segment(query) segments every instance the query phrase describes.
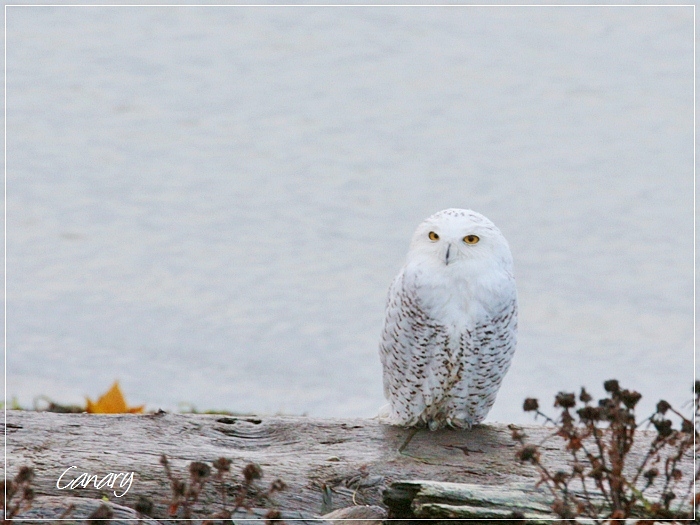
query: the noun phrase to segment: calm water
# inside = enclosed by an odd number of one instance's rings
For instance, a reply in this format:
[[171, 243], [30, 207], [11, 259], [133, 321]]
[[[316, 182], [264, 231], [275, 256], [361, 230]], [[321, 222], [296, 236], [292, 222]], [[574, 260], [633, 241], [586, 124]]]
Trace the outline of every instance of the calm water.
[[27, 406], [41, 393], [66, 404], [97, 396], [119, 378], [130, 402], [170, 410], [187, 401], [198, 408], [327, 416], [372, 416], [383, 402], [377, 346], [387, 287], [402, 264], [413, 229], [426, 216], [445, 207], [473, 208], [495, 221], [509, 241], [515, 258], [521, 310], [519, 348], [489, 420], [530, 421], [520, 410], [523, 397], [539, 396], [547, 406], [557, 391], [586, 385], [600, 395], [602, 380], [614, 377], [645, 394], [645, 413], [660, 396], [676, 404], [689, 399], [693, 375], [693, 16], [692, 7], [568, 8], [491, 7], [423, 8], [212, 7], [206, 8], [8, 7], [7, 26], [7, 392]]

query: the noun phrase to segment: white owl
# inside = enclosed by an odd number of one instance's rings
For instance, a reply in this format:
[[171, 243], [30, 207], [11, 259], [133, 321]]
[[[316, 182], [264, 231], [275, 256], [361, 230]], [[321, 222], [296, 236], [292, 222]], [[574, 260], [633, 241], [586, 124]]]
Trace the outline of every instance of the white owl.
[[413, 236], [405, 264], [394, 280], [389, 290], [380, 348], [385, 396], [390, 402], [379, 418], [390, 424], [410, 426], [427, 426], [432, 430], [447, 426], [468, 428], [484, 419], [494, 403], [501, 382], [508, 369], [516, 346], [517, 324], [517, 299], [512, 256], [507, 242], [497, 227], [484, 216], [471, 210], [447, 209], [430, 216], [417, 229]]

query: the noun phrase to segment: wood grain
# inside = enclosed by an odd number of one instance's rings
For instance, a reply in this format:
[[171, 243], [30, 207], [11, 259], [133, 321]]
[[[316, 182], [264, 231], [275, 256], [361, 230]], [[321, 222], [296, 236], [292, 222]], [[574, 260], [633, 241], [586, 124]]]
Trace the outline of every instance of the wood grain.
[[[38, 496], [99, 498], [105, 495], [115, 503], [133, 508], [139, 496], [146, 496], [154, 502], [153, 517], [166, 517], [171, 491], [160, 458], [163, 453], [167, 456], [175, 474], [187, 480], [187, 468], [192, 461], [211, 463], [221, 457], [232, 459], [229, 486], [242, 482], [241, 469], [249, 462], [262, 466], [263, 478], [255, 483], [261, 493], [275, 478], [284, 481], [286, 489], [271, 496], [270, 506], [297, 517], [316, 517], [334, 510], [357, 505], [382, 505], [383, 491], [393, 482], [424, 480], [464, 483], [495, 488], [517, 487], [539, 492], [535, 487], [538, 477], [532, 466], [518, 463], [514, 456], [516, 447], [507, 424], [478, 425], [470, 431], [442, 430], [434, 432], [419, 430], [401, 454], [398, 450], [411, 431], [406, 429], [384, 425], [373, 419], [324, 419], [301, 417], [241, 417], [160, 413], [149, 415], [101, 415], [8, 411], [6, 428], [8, 479], [22, 466], [34, 467], [36, 477], [33, 485]], [[116, 498], [110, 492], [93, 489], [57, 490], [56, 481], [66, 468], [75, 465], [79, 472], [104, 475], [110, 472], [135, 472], [134, 484], [124, 497]], [[195, 516], [211, 515], [221, 510], [220, 496], [214, 483], [209, 483], [196, 506]], [[564, 467], [566, 460], [558, 437], [544, 445], [543, 455], [552, 468]], [[530, 442], [539, 442], [552, 432], [550, 427], [529, 426], [524, 428]], [[649, 433], [637, 440], [637, 457], [651, 437]]]

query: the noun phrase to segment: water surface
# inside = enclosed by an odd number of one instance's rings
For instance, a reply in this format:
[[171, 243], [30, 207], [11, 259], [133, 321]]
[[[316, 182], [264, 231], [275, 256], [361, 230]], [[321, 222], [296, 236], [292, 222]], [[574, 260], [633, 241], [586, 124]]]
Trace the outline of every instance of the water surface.
[[520, 344], [489, 420], [530, 421], [519, 409], [526, 395], [550, 400], [556, 392], [586, 386], [599, 395], [602, 381], [614, 377], [645, 394], [645, 411], [661, 396], [676, 404], [689, 399], [693, 373], [693, 14], [691, 7], [488, 7], [293, 7], [8, 7], [7, 14], [7, 392], [27, 406], [41, 393], [61, 402], [77, 402], [105, 391], [117, 377], [131, 402], [170, 410], [187, 401], [199, 408], [325, 416], [372, 416], [383, 402], [377, 347], [387, 288], [402, 264], [413, 229], [424, 217], [447, 207], [472, 208], [494, 220], [512, 245], [520, 300]]

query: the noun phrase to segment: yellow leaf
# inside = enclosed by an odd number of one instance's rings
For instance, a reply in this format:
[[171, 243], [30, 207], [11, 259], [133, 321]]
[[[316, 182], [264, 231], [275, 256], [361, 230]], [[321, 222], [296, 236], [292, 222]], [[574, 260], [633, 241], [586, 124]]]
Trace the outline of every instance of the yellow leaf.
[[90, 398], [87, 398], [87, 413], [104, 414], [127, 413], [143, 413], [144, 405], [136, 407], [128, 407], [117, 381], [116, 380], [112, 387], [103, 395], [96, 402], [92, 402]]

